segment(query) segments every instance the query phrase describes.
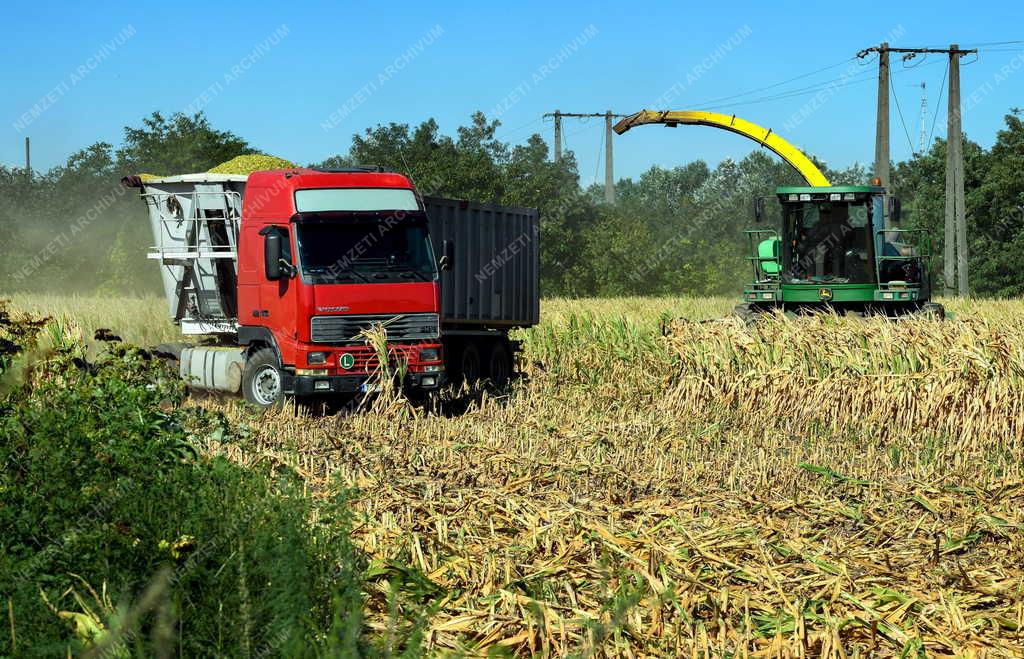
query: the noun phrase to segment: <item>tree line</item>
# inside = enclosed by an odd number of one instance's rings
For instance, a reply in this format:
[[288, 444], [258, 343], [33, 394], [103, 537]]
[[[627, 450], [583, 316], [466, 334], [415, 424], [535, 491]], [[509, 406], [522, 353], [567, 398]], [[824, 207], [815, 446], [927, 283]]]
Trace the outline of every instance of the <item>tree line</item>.
[[[523, 144], [510, 144], [495, 137], [500, 123], [477, 112], [452, 135], [443, 134], [433, 118], [418, 124], [380, 124], [353, 135], [348, 151], [311, 166], [332, 167], [373, 164], [410, 175], [424, 194], [539, 208], [541, 216], [541, 285], [545, 295], [736, 294], [750, 275], [743, 229], [751, 227], [754, 197], [773, 197], [776, 185], [801, 185], [800, 175], [765, 151], [755, 151], [738, 161], [726, 160], [712, 168], [701, 159], [671, 168], [653, 166], [636, 178], [616, 181], [616, 204], [605, 204], [601, 185], [583, 186], [572, 151], [553, 163], [546, 141], [535, 133]], [[136, 126], [125, 127], [122, 145], [98, 142], [70, 155], [66, 162], [43, 173], [0, 165], [0, 221], [8, 229], [1, 248], [0, 271], [5, 291], [60, 291], [150, 295], [160, 291], [157, 267], [144, 257], [152, 238], [144, 210], [134, 191], [120, 187], [120, 176], [138, 173], [171, 174], [204, 171], [235, 156], [259, 152], [246, 138], [213, 127], [203, 114], [153, 114]], [[965, 138], [965, 171], [972, 290], [979, 295], [1014, 296], [1024, 294], [1024, 126], [1020, 110], [1013, 109], [989, 150]], [[931, 230], [933, 253], [941, 256], [946, 143], [938, 139], [927, 152], [893, 165], [893, 190], [903, 198], [904, 226]], [[818, 163], [834, 184], [866, 184], [871, 174], [858, 163], [838, 170]]]

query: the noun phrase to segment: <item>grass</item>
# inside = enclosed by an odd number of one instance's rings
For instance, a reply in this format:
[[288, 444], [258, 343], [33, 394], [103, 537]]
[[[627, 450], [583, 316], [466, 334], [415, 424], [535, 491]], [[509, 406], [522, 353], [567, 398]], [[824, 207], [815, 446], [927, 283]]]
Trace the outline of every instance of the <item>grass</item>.
[[[297, 474], [315, 502], [349, 489], [353, 543], [369, 562], [364, 597], [365, 625], [384, 634], [400, 619], [426, 618], [421, 646], [427, 653], [506, 651], [523, 655], [861, 656], [1020, 656], [1024, 651], [1024, 451], [1020, 409], [1024, 302], [951, 301], [958, 319], [940, 325], [835, 319], [770, 320], [751, 330], [732, 322], [670, 323], [667, 338], [659, 329], [664, 319], [711, 320], [726, 314], [732, 299], [545, 300], [541, 326], [522, 333], [524, 378], [502, 397], [487, 397], [462, 414], [446, 416], [399, 404], [325, 417], [276, 412], [258, 416], [236, 400], [196, 401], [251, 428], [244, 440], [201, 439], [203, 452], [246, 466], [276, 464]], [[110, 327], [127, 340], [148, 344], [176, 338], [158, 299], [14, 298], [14, 306], [73, 317], [87, 336], [97, 327]]]

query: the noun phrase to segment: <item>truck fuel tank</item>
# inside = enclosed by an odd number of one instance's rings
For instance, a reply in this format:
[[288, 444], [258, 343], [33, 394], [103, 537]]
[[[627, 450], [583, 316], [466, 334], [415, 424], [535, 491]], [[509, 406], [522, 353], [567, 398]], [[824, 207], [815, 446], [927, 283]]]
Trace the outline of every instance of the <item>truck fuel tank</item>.
[[189, 386], [200, 389], [236, 393], [240, 392], [245, 358], [243, 349], [239, 347], [200, 346], [186, 348], [181, 351], [179, 373]]

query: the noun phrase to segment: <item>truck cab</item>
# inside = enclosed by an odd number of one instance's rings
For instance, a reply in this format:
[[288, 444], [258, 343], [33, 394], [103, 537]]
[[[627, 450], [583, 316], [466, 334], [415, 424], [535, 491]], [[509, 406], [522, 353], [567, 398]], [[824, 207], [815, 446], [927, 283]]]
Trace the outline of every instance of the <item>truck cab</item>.
[[364, 171], [324, 171], [301, 169], [251, 173], [246, 186], [238, 248], [238, 341], [249, 353], [242, 383], [243, 393], [255, 403], [266, 405], [278, 399], [282, 393], [299, 395], [359, 392], [380, 366], [377, 354], [361, 332], [377, 324], [386, 328], [391, 357], [403, 365], [406, 386], [434, 390], [443, 383], [444, 369], [440, 337], [439, 278], [424, 207], [411, 182], [401, 174]]
[[[879, 186], [779, 187], [776, 192], [781, 215], [771, 228], [757, 228], [747, 231], [754, 280], [744, 288], [744, 303], [738, 311], [745, 313], [769, 310], [774, 308], [799, 309], [828, 307], [840, 312], [884, 313], [888, 315], [921, 310], [929, 304], [930, 284], [927, 269], [927, 236], [923, 230], [897, 228], [900, 211], [899, 201]], [[759, 225], [765, 221], [764, 199], [758, 199], [755, 205], [755, 215]]]

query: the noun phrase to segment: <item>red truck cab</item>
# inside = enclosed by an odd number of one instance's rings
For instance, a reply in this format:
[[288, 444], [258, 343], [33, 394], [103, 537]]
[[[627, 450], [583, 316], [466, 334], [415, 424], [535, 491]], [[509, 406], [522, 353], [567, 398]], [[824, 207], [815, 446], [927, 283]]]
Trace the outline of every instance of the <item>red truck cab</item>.
[[406, 365], [403, 386], [431, 390], [443, 385], [444, 371], [440, 331], [439, 273], [428, 231], [428, 222], [422, 201], [408, 178], [400, 174], [361, 170], [288, 169], [251, 173], [244, 191], [238, 246], [237, 289], [238, 343], [247, 350], [241, 390], [249, 401], [266, 406], [287, 395], [332, 394], [364, 391], [381, 364], [361, 332], [378, 324], [387, 329], [389, 361]]

